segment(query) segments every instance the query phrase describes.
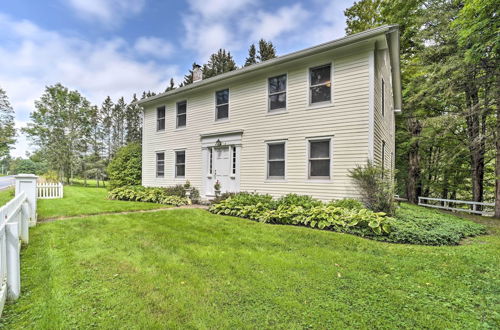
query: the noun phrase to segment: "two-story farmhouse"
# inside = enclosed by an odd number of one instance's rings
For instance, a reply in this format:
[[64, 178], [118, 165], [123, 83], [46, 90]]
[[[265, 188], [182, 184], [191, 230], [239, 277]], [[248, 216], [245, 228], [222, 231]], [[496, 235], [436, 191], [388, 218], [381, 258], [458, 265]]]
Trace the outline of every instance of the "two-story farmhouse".
[[401, 109], [401, 89], [399, 59], [399, 34], [397, 26], [383, 26], [203, 80], [200, 74], [195, 72], [192, 84], [139, 101], [144, 111], [142, 181], [144, 186], [168, 186], [184, 183], [187, 179], [199, 190], [203, 198], [213, 198], [215, 182], [219, 181], [222, 192], [253, 191], [277, 196], [289, 193], [307, 194], [325, 200], [357, 196], [356, 189], [348, 176], [349, 170], [369, 159], [389, 169], [394, 169], [395, 127], [395, 113]]

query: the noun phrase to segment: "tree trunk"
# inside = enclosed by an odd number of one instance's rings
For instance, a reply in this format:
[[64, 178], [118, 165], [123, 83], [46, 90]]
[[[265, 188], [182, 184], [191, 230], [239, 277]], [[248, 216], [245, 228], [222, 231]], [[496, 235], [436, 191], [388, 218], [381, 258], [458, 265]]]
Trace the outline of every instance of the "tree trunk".
[[407, 197], [408, 201], [415, 204], [418, 202], [418, 198], [421, 194], [421, 188], [420, 176], [421, 172], [420, 167], [419, 142], [420, 135], [422, 128], [421, 123], [416, 119], [408, 119], [407, 128], [411, 135], [411, 143], [408, 154], [408, 179], [406, 187], [407, 189]]
[[471, 82], [466, 91], [467, 113], [466, 115], [467, 131], [469, 142], [469, 147], [471, 162], [471, 176], [473, 201], [479, 202], [483, 202], [483, 188], [484, 170], [485, 162], [484, 158], [485, 154], [485, 128], [486, 115], [480, 115], [480, 107], [477, 87]]
[[496, 117], [497, 115], [496, 122], [496, 153], [495, 176], [495, 210], [494, 217], [500, 219], [500, 80], [498, 74], [497, 76], [496, 101]]

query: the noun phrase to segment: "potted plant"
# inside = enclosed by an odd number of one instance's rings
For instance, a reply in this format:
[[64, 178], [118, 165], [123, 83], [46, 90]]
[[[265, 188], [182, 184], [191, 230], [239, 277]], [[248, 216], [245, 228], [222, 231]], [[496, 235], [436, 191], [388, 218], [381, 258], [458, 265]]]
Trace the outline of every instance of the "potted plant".
[[187, 198], [190, 198], [192, 188], [190, 183], [189, 180], [187, 180], [184, 185], [185, 194]]
[[220, 196], [221, 190], [221, 184], [219, 180], [217, 180], [214, 185], [215, 196], [217, 197]]

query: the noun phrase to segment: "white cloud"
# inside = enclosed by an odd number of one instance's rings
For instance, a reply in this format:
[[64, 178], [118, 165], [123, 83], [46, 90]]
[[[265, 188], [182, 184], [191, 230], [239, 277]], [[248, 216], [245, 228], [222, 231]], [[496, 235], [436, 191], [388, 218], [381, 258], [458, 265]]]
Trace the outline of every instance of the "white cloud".
[[[0, 84], [7, 93], [16, 113], [16, 120], [23, 122], [29, 120], [29, 114], [34, 108], [34, 101], [40, 97], [46, 85], [52, 85], [59, 82], [71, 89], [77, 89], [93, 103], [100, 105], [106, 96], [110, 95], [114, 100], [124, 95], [129, 100], [133, 93], [140, 93], [144, 90], [161, 91], [166, 87], [171, 76], [180, 81], [180, 76], [177, 66], [159, 64], [153, 61], [143, 62], [136, 59], [136, 50], [122, 39], [101, 40], [94, 43], [80, 38], [67, 37], [55, 32], [45, 30], [27, 21], [16, 21], [0, 14]], [[14, 155], [24, 155], [27, 145], [21, 137]]]
[[249, 17], [243, 21], [243, 26], [248, 32], [252, 40], [257, 40], [261, 38], [269, 40], [275, 39], [281, 36], [285, 33], [294, 31], [303, 28], [307, 19], [310, 15], [309, 12], [304, 9], [301, 4], [296, 4], [292, 6], [282, 7], [275, 12], [258, 11], [255, 15]]
[[109, 27], [115, 27], [119, 25], [124, 18], [139, 14], [142, 10], [145, 4], [145, 0], [68, 0], [63, 2], [71, 7], [76, 13], [81, 18], [92, 21], [97, 21]]
[[174, 50], [174, 46], [169, 42], [163, 39], [155, 37], [141, 37], [136, 40], [134, 47], [137, 52], [144, 55], [149, 55], [160, 58], [164, 58], [170, 56]]

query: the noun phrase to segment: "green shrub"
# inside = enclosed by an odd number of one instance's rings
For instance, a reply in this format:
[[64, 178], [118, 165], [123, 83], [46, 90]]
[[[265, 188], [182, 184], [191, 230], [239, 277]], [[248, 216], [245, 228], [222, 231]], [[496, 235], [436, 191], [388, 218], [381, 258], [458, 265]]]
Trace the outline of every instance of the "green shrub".
[[229, 198], [230, 197], [235, 196], [236, 193], [232, 192], [225, 192], [215, 198], [211, 201], [211, 204], [216, 204], [220, 202]]
[[376, 212], [385, 212], [386, 214], [393, 215], [395, 211], [396, 207], [394, 199], [394, 184], [390, 171], [383, 169], [379, 166], [374, 165], [372, 162], [368, 161], [366, 165], [362, 166], [359, 165], [353, 169], [349, 171], [349, 175], [353, 180], [357, 187], [361, 195], [361, 200], [367, 208]]
[[385, 237], [375, 237], [379, 240], [401, 243], [429, 245], [455, 245], [459, 244], [461, 239], [468, 237], [484, 234], [487, 230], [484, 226], [450, 214], [446, 214], [439, 211], [405, 203], [402, 203], [400, 208], [397, 211], [394, 219], [391, 224], [392, 229], [389, 235]]
[[142, 156], [141, 145], [137, 143], [132, 143], [128, 145], [120, 148], [108, 166], [107, 170], [109, 178], [109, 189], [112, 190], [119, 187], [124, 187], [140, 185], [141, 183], [141, 176]]
[[210, 211], [217, 214], [236, 216], [267, 223], [301, 225], [316, 228], [347, 232], [352, 232], [351, 228], [358, 228], [357, 234], [370, 233], [378, 235], [387, 234], [390, 230], [390, 218], [386, 217], [384, 213], [378, 213], [365, 209], [349, 209], [326, 204], [307, 196], [302, 196], [291, 194], [274, 201], [270, 195], [266, 195], [243, 193], [239, 193], [211, 206]]
[[312, 196], [303, 195], [291, 194], [287, 194], [277, 200], [277, 205], [286, 207], [287, 206], [301, 206], [306, 209], [308, 209], [317, 206], [322, 205], [322, 202], [311, 197]]
[[355, 199], [350, 199], [346, 198], [348, 199], [343, 199], [330, 202], [329, 205], [333, 205], [332, 206], [344, 208], [352, 210], [357, 210], [365, 208], [365, 206], [359, 201]]
[[178, 206], [185, 205], [190, 203], [189, 199], [182, 197], [167, 194], [164, 188], [151, 187], [135, 186], [131, 186], [127, 187], [119, 187], [114, 189], [109, 192], [108, 196], [110, 199], [131, 201], [148, 202], [161, 204]]
[[[185, 189], [184, 185], [180, 184], [178, 185], [167, 187], [161, 189], [164, 189], [166, 194], [172, 196], [185, 197]], [[193, 201], [199, 201], [200, 199], [200, 195], [199, 190], [192, 186], [190, 186], [191, 191], [190, 198]]]

